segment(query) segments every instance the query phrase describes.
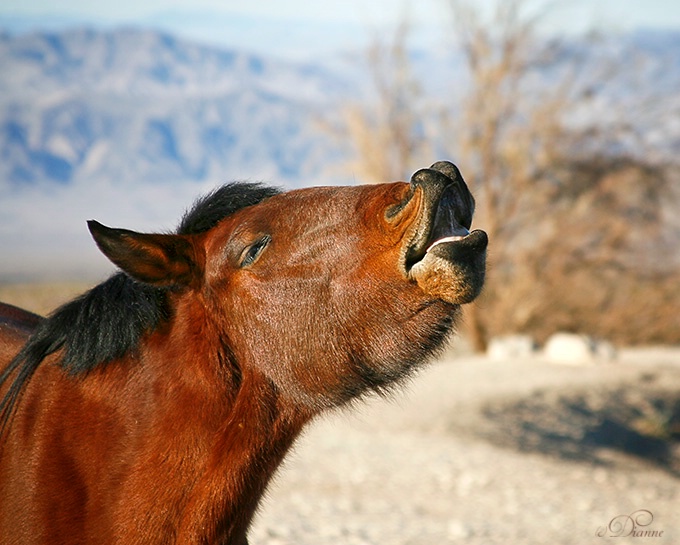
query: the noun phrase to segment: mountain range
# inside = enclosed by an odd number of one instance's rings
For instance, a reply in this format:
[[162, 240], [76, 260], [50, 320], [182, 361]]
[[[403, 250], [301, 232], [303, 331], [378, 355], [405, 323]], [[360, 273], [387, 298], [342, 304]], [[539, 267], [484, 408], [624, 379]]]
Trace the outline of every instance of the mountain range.
[[[291, 187], [355, 181], [338, 166], [347, 162], [352, 151], [319, 127], [350, 102], [368, 98], [371, 80], [365, 71], [360, 51], [302, 61], [199, 43], [155, 30], [136, 28], [97, 29], [81, 27], [63, 30], [0, 34], [0, 244], [5, 254], [15, 256], [0, 263], [0, 278], [16, 278], [35, 265], [26, 255], [55, 253], [51, 262], [78, 269], [80, 265], [52, 248], [58, 243], [74, 250], [89, 243], [83, 229], [83, 220], [94, 216], [130, 228], [169, 226], [200, 189], [234, 179], [266, 180]], [[604, 56], [614, 67], [626, 66], [601, 79], [593, 89], [588, 102], [572, 114], [572, 123], [627, 124], [629, 131], [611, 135], [605, 146], [663, 160], [677, 160], [680, 143], [680, 32], [638, 31], [595, 41], [573, 39], [560, 53], [563, 58], [578, 56], [587, 64]], [[434, 110], [454, 100], [464, 81], [459, 55], [442, 49], [412, 51], [413, 68]], [[550, 84], [548, 66], [538, 84]]]
[[285, 180], [303, 177], [306, 169], [319, 169], [311, 158], [318, 153], [320, 162], [329, 152], [309, 130], [316, 112], [334, 98], [346, 94], [348, 84], [321, 66], [292, 63], [241, 52], [218, 49], [179, 40], [167, 34], [126, 28], [108, 32], [81, 29], [59, 33], [37, 33], [12, 37], [6, 34], [0, 37], [0, 113], [0, 183], [19, 184], [38, 182], [70, 183], [85, 180], [104, 180], [130, 182], [197, 180], [220, 177], [230, 171]]
[[[102, 180], [123, 183], [217, 180], [229, 175], [267, 178], [297, 184], [311, 176], [324, 176], [325, 166], [342, 158], [336, 144], [317, 128], [322, 115], [359, 96], [367, 78], [346, 59], [330, 64], [293, 61], [199, 44], [152, 30], [123, 28], [112, 30], [79, 29], [0, 36], [0, 185], [51, 182], [59, 184]], [[639, 64], [639, 69], [617, 73], [616, 81], [602, 80], [581, 115], [587, 120], [596, 116], [602, 124], [626, 115], [629, 98], [647, 96], [643, 110], [636, 113], [635, 131], [654, 144], [655, 151], [677, 149], [680, 139], [677, 117], [680, 110], [680, 33], [641, 32], [600, 43], [600, 50], [584, 50], [583, 42], [576, 42], [563, 53], [591, 59], [606, 54], [616, 63]], [[427, 85], [447, 92], [438, 66], [453, 60], [423, 52], [414, 55], [414, 63]], [[456, 73], [455, 67], [443, 72]]]

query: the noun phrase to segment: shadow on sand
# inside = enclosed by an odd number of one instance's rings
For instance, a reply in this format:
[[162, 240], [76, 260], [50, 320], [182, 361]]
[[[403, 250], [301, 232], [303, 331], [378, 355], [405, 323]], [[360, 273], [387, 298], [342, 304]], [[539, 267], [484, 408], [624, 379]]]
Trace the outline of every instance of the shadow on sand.
[[606, 465], [614, 463], [614, 455], [623, 454], [651, 463], [680, 478], [680, 393], [647, 387], [604, 389], [600, 387], [585, 391], [542, 390], [520, 399], [491, 402], [483, 407], [482, 412], [489, 425], [480, 434], [495, 444], [516, 449], [523, 452], [538, 452], [562, 458]]

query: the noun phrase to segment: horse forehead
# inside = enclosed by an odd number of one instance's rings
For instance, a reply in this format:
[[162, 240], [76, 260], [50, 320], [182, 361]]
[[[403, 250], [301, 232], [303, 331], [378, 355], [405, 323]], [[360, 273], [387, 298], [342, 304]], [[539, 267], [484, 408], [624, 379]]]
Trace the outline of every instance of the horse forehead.
[[274, 214], [270, 217], [278, 217], [285, 220], [289, 217], [303, 217], [310, 222], [341, 218], [346, 221], [361, 221], [363, 213], [374, 209], [379, 210], [383, 209], [394, 202], [394, 193], [409, 185], [401, 182], [400, 183], [383, 184], [348, 186], [336, 186], [305, 188], [291, 191], [277, 196], [263, 204], [273, 208], [280, 207], [282, 213], [280, 217]]
[[241, 210], [224, 220], [209, 237], [218, 239], [252, 235], [259, 233], [286, 233], [289, 237], [302, 236], [324, 229], [335, 231], [339, 236], [343, 231], [360, 229], [366, 215], [374, 215], [396, 201], [408, 184], [398, 182], [390, 184], [360, 185], [354, 186], [327, 186], [296, 189], [273, 196], [258, 204]]

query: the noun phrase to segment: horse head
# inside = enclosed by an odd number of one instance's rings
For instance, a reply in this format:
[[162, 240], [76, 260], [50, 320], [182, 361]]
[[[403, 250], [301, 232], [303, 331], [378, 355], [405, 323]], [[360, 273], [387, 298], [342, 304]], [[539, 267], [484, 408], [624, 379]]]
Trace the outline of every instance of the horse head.
[[178, 297], [199, 298], [208, 309], [215, 329], [240, 368], [262, 371], [283, 394], [295, 402], [316, 409], [340, 404], [367, 391], [384, 389], [410, 374], [415, 365], [440, 349], [452, 328], [460, 305], [474, 300], [484, 283], [487, 236], [482, 230], [470, 231], [475, 202], [456, 166], [443, 161], [415, 173], [409, 183], [399, 182], [365, 186], [309, 188], [271, 195], [220, 220], [212, 229], [163, 234], [145, 234], [89, 223], [92, 234], [102, 252], [126, 273], [141, 282], [170, 289]]

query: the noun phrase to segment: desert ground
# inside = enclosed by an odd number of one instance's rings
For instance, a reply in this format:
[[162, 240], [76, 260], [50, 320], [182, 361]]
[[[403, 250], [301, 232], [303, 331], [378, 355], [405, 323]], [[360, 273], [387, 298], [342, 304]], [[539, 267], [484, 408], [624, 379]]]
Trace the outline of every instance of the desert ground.
[[[551, 364], [540, 352], [520, 358], [494, 359], [469, 353], [458, 339], [450, 349], [387, 399], [373, 397], [318, 419], [299, 440], [275, 478], [251, 530], [251, 545], [519, 545], [680, 544], [680, 347], [620, 348], [614, 360], [582, 365]], [[87, 287], [81, 284], [52, 286], [0, 286], [0, 299], [43, 314]]]
[[251, 543], [266, 545], [441, 545], [463, 543], [469, 545], [508, 545], [675, 544], [680, 543], [680, 348], [622, 349], [614, 361], [586, 366], [571, 366], [549, 363], [540, 357], [501, 361], [478, 356], [446, 354], [390, 399], [373, 399], [320, 420], [305, 433], [275, 480], [251, 533]]

